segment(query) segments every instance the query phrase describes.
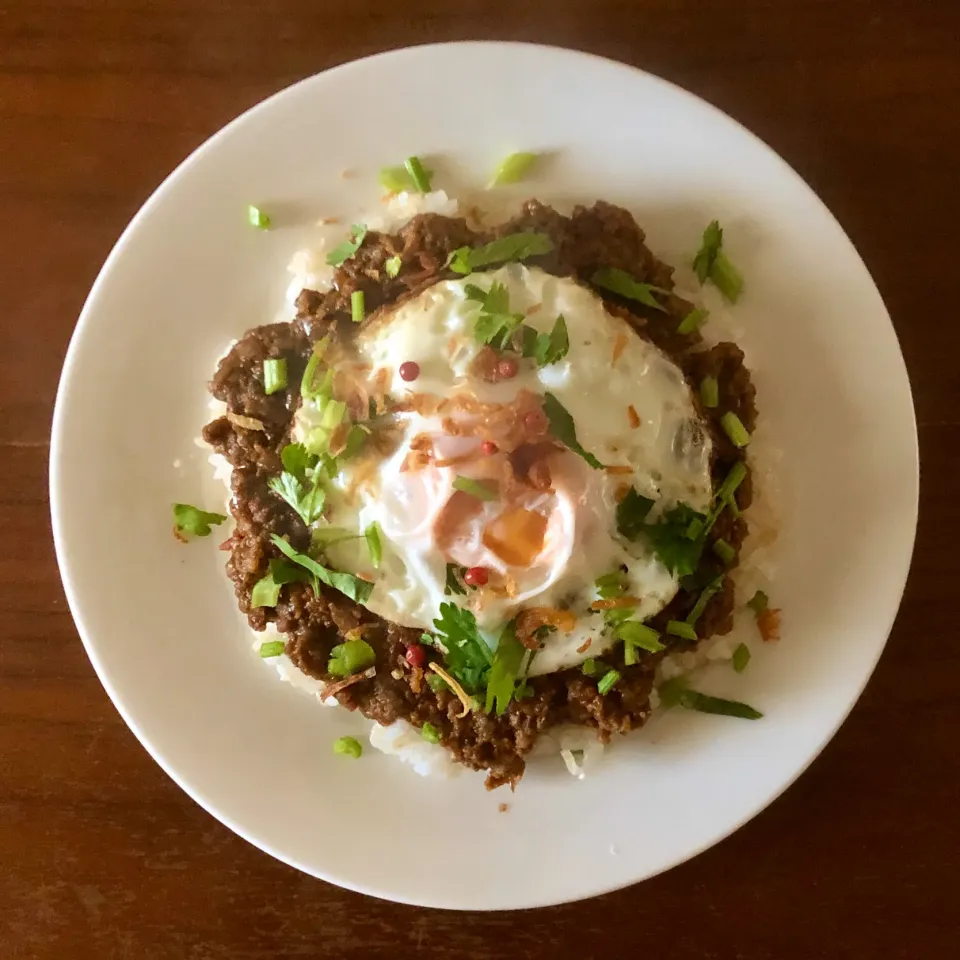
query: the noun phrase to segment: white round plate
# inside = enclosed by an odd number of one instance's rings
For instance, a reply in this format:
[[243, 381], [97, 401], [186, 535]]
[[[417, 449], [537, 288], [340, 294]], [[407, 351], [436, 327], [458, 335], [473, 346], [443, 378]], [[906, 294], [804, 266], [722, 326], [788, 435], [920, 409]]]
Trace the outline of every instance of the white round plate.
[[[163, 184], [126, 229], [92, 289], [69, 349], [56, 406], [51, 459], [51, 502], [57, 552], [72, 612], [94, 667], [124, 719], [157, 761], [195, 800], [252, 844], [307, 873], [355, 890], [402, 902], [452, 908], [531, 908], [595, 895], [653, 876], [711, 846], [759, 812], [791, 783], [833, 735], [866, 684], [893, 623], [908, 569], [916, 523], [918, 465], [914, 413], [904, 364], [881, 298], [848, 238], [814, 194], [780, 158], [732, 120], [692, 95], [640, 71], [580, 53], [529, 45], [472, 43], [409, 48], [345, 65], [303, 82], [251, 110], [206, 143]], [[206, 456], [195, 447], [215, 357], [229, 340], [277, 315], [289, 258], [320, 215], [349, 217], [378, 203], [377, 170], [415, 153], [430, 158], [438, 185], [462, 200], [481, 189], [495, 163], [513, 149], [549, 152], [537, 177], [498, 196], [515, 206], [529, 194], [565, 207], [602, 198], [634, 210], [654, 251], [670, 262], [688, 261], [708, 220], [720, 218], [729, 254], [747, 278], [747, 292], [733, 314], [744, 335], [758, 390], [762, 425], [781, 450], [782, 520], [773, 601], [784, 610], [783, 639], [758, 651], [745, 674], [718, 667], [700, 685], [758, 706], [766, 717], [752, 723], [674, 710], [610, 749], [591, 777], [575, 781], [558, 761], [533, 765], [515, 794], [484, 791], [481, 774], [433, 781], [368, 748], [359, 762], [332, 755], [334, 737], [366, 728], [358, 716], [323, 708], [282, 682], [255, 656], [224, 576], [216, 536], [183, 547], [171, 535], [170, 501], [196, 502], [208, 492]], [[245, 225], [249, 202], [272, 212], [277, 228], [265, 234]]]

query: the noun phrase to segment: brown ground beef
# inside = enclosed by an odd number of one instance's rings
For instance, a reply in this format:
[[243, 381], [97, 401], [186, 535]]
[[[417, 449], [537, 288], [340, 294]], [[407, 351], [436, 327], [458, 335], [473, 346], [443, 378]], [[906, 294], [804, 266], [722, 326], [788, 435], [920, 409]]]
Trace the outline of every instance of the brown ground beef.
[[[251, 329], [219, 364], [210, 389], [235, 414], [258, 419], [265, 429], [252, 431], [221, 417], [206, 426], [203, 438], [232, 465], [234, 531], [227, 566], [240, 606], [256, 630], [272, 623], [286, 638], [286, 653], [308, 676], [335, 681], [326, 671], [330, 650], [359, 625], [377, 654], [377, 674], [337, 693], [339, 703], [385, 725], [402, 718], [419, 728], [429, 721], [455, 759], [472, 768], [488, 771], [487, 788], [518, 781], [539, 733], [556, 724], [570, 722], [595, 726], [601, 741], [639, 727], [648, 720], [655, 668], [663, 654], [642, 654], [637, 665], [625, 666], [621, 646], [604, 652], [603, 661], [621, 672], [622, 679], [605, 697], [598, 694], [597, 681], [576, 668], [530, 680], [533, 695], [511, 704], [501, 718], [475, 710], [460, 719], [461, 703], [449, 690], [434, 691], [405, 660], [407, 645], [418, 642], [421, 631], [385, 621], [328, 587], [315, 596], [311, 586], [299, 582], [283, 587], [277, 608], [250, 608], [251, 589], [266, 573], [269, 559], [279, 556], [269, 537], [276, 532], [304, 551], [310, 536], [298, 515], [266, 485], [282, 469], [279, 453], [288, 439], [299, 396], [300, 379], [313, 342], [325, 335], [348, 338], [356, 329], [350, 319], [350, 294], [363, 289], [370, 324], [378, 308], [409, 298], [435, 282], [455, 276], [444, 266], [451, 251], [522, 230], [546, 232], [555, 243], [552, 253], [525, 261], [556, 275], [573, 277], [588, 285], [598, 267], [617, 267], [642, 281], [672, 291], [672, 268], [659, 261], [645, 245], [644, 234], [628, 211], [603, 202], [575, 209], [569, 218], [532, 199], [511, 220], [489, 233], [473, 231], [464, 220], [429, 214], [415, 217], [396, 234], [368, 233], [357, 254], [339, 267], [331, 292], [302, 291], [296, 321]], [[720, 484], [739, 454], [719, 427], [719, 417], [730, 409], [752, 430], [756, 420], [755, 393], [738, 346], [726, 342], [704, 351], [700, 334], [678, 336], [675, 328], [693, 306], [673, 293], [663, 298], [665, 313], [598, 289], [610, 310], [626, 318], [638, 335], [658, 345], [682, 367], [695, 393], [703, 376], [716, 375], [720, 386], [720, 406], [702, 412], [714, 443], [713, 481]], [[688, 584], [651, 623], [662, 629], [669, 619], [683, 619], [696, 601], [702, 584], [723, 570], [707, 549], [695, 584]], [[731, 630], [734, 595], [729, 577], [697, 622], [701, 639]], [[286, 358], [289, 387], [265, 397], [262, 381], [263, 359]], [[711, 535], [738, 547], [746, 534], [745, 520], [725, 510]], [[740, 511], [750, 505], [750, 474], [735, 495]], [[385, 261], [399, 255], [403, 264], [396, 279], [386, 277]]]

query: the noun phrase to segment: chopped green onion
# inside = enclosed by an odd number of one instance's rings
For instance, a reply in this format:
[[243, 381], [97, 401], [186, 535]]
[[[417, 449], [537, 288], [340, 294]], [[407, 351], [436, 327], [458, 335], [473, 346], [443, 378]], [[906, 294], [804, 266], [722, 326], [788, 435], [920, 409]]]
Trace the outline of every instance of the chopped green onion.
[[327, 254], [326, 261], [329, 266], [340, 266], [347, 260], [354, 256], [361, 246], [368, 231], [367, 225], [362, 224], [355, 224], [351, 226], [350, 238], [338, 245]]
[[439, 732], [435, 726], [429, 722], [425, 722], [421, 728], [421, 736], [423, 740], [433, 744], [438, 744], [440, 741], [440, 737]]
[[[721, 575], [713, 580], [704, 588], [694, 606], [686, 618], [686, 622], [692, 629], [705, 609], [710, 599], [722, 588], [724, 577]], [[695, 640], [695, 636], [687, 638]]]
[[351, 295], [351, 313], [353, 322], [358, 324], [363, 322], [365, 315], [365, 299], [363, 290], [356, 290]]
[[381, 186], [389, 193], [397, 193], [409, 191], [412, 185], [410, 178], [405, 168], [400, 166], [385, 167], [380, 170], [378, 179]]
[[270, 229], [272, 225], [271, 218], [254, 205], [248, 205], [247, 210], [247, 216], [249, 224], [257, 229], [266, 230]]
[[318, 368], [329, 342], [329, 338], [325, 337], [319, 341], [314, 343], [310, 358], [305, 367], [301, 382], [301, 393], [304, 399], [313, 399], [316, 395], [315, 381]]
[[325, 430], [332, 430], [341, 424], [346, 413], [346, 403], [342, 401], [329, 400], [325, 405], [320, 418], [320, 426]]
[[377, 521], [373, 521], [366, 529], [364, 535], [371, 562], [375, 569], [379, 568], [382, 558], [382, 545], [379, 525]]
[[211, 527], [216, 526], [227, 520], [226, 515], [205, 511], [188, 504], [173, 503], [174, 530], [179, 536], [190, 535], [201, 537], [208, 536], [211, 532]]
[[681, 706], [695, 711], [754, 720], [763, 717], [761, 713], [745, 703], [719, 698], [689, 690], [685, 679], [677, 677], [664, 682], [658, 689], [661, 704], [665, 707]]
[[615, 631], [615, 636], [624, 642], [627, 649], [638, 647], [650, 652], [657, 652], [664, 649], [664, 645], [660, 641], [660, 634], [651, 627], [636, 621], [628, 621], [619, 625]]
[[738, 673], [742, 673], [745, 669], [749, 662], [751, 657], [750, 650], [744, 643], [740, 643], [733, 653], [732, 658], [733, 669]]
[[264, 391], [266, 395], [270, 395], [286, 388], [287, 384], [287, 361], [283, 358], [269, 359], [263, 361], [263, 369]]
[[284, 653], [285, 643], [281, 640], [275, 640], [273, 641], [266, 641], [260, 644], [259, 651], [260, 658], [270, 658], [278, 656]]
[[707, 310], [699, 308], [695, 308], [683, 319], [677, 328], [677, 333], [681, 335], [688, 335], [694, 333], [699, 328], [709, 315]]
[[709, 275], [710, 279], [717, 287], [728, 302], [735, 303], [741, 295], [744, 283], [743, 277], [722, 250], [717, 253]]
[[385, 272], [389, 278], [396, 278], [400, 271], [402, 264], [401, 256], [393, 256], [385, 261]]
[[326, 671], [334, 675], [346, 677], [356, 674], [372, 666], [375, 661], [375, 652], [368, 642], [362, 639], [353, 639], [334, 646], [331, 651]]
[[419, 158], [415, 156], [411, 156], [406, 160], [404, 165], [417, 190], [422, 193], [430, 193], [431, 187], [430, 176], [423, 166]]
[[666, 632], [673, 636], [692, 641], [697, 640], [697, 635], [695, 629], [689, 623], [678, 621], [669, 621], [666, 626]]
[[716, 408], [719, 402], [719, 386], [717, 378], [712, 376], [707, 376], [702, 381], [700, 385], [700, 397], [704, 407], [711, 409]]
[[453, 482], [454, 489], [484, 501], [490, 501], [498, 499], [499, 493], [495, 486], [490, 485], [489, 483], [458, 475]]
[[736, 552], [735, 548], [722, 538], [718, 538], [712, 545], [713, 552], [722, 560], [724, 564], [729, 566], [736, 557]]
[[752, 598], [745, 604], [758, 616], [768, 609], [769, 601], [768, 595], [763, 590], [757, 590]]
[[721, 416], [721, 425], [733, 444], [740, 449], [747, 446], [750, 441], [750, 434], [739, 418], [735, 413], [729, 411]]
[[612, 599], [617, 598], [623, 595], [625, 591], [624, 580], [624, 575], [620, 570], [616, 570], [600, 577], [595, 581], [595, 585], [598, 595], [602, 599]]
[[604, 611], [604, 622], [606, 626], [615, 627], [631, 618], [635, 613], [635, 608], [619, 607], [621, 608], [612, 608]]
[[582, 662], [581, 671], [585, 676], [592, 677], [596, 676], [606, 669], [606, 665], [601, 661], [591, 657]]
[[746, 466], [742, 461], [738, 461], [731, 468], [727, 476], [716, 492], [715, 499], [718, 503], [724, 504], [735, 504], [733, 498], [736, 491], [746, 477]]
[[684, 534], [687, 539], [692, 541], [697, 540], [703, 530], [704, 524], [703, 518], [696, 517], [690, 521]]
[[498, 165], [488, 186], [492, 187], [515, 183], [520, 181], [528, 171], [538, 157], [537, 153], [523, 152], [518, 152], [509, 155]]
[[358, 740], [352, 737], [346, 736], [336, 740], [333, 745], [333, 752], [338, 755], [343, 755], [352, 757], [356, 759], [360, 758], [362, 754], [362, 746]]
[[606, 695], [615, 685], [621, 678], [621, 674], [616, 669], [611, 669], [605, 673], [598, 683], [597, 690], [602, 696]]
[[625, 298], [634, 300], [659, 311], [666, 312], [666, 308], [655, 299], [653, 294], [670, 295], [668, 290], [638, 281], [628, 273], [617, 268], [603, 267], [596, 271], [591, 278], [591, 284], [611, 291]]

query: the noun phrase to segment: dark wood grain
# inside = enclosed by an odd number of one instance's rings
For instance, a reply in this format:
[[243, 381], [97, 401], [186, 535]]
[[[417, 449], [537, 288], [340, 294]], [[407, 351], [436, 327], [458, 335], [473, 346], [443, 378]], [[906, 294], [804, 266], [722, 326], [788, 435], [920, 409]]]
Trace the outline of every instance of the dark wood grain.
[[[297, 0], [4, 0], [0, 4], [0, 331], [0, 446], [2, 450], [0, 585], [0, 957], [35, 960], [464, 957], [582, 958], [652, 956], [681, 960], [860, 958], [919, 960], [956, 955], [960, 777], [960, 644], [957, 640], [955, 539], [959, 529], [960, 323], [955, 315], [960, 141], [960, 5], [954, 0], [559, 0], [408, 0], [401, 4]], [[872, 683], [833, 743], [786, 795], [728, 841], [666, 875], [594, 902], [518, 915], [451, 915], [375, 902], [297, 874], [241, 841], [187, 799], [149, 758], [117, 716], [87, 662], [64, 601], [50, 542], [46, 487], [48, 433], [59, 368], [82, 300], [121, 228], [168, 171], [207, 136], [255, 101], [308, 74], [377, 50], [426, 41], [468, 38], [525, 39], [583, 48], [645, 67], [711, 100], [763, 137], [811, 183], [846, 228], [870, 267], [891, 310], [911, 373], [921, 430], [923, 485], [918, 548], [901, 616]]]

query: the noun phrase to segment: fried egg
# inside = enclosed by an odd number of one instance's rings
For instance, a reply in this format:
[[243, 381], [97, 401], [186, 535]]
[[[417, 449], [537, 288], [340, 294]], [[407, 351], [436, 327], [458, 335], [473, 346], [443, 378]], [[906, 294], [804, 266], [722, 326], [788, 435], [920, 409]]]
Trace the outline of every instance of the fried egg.
[[[328, 489], [325, 523], [354, 535], [326, 548], [331, 565], [369, 577], [376, 584], [365, 606], [391, 622], [430, 631], [443, 601], [469, 607], [493, 648], [501, 627], [524, 608], [568, 611], [562, 627], [548, 634], [532, 662], [530, 676], [555, 672], [596, 656], [615, 643], [601, 613], [590, 606], [597, 600], [596, 579], [621, 570], [627, 595], [637, 599], [635, 619], [644, 620], [660, 611], [678, 591], [678, 581], [643, 542], [629, 542], [617, 533], [616, 506], [630, 485], [664, 511], [680, 501], [705, 511], [711, 497], [711, 444], [682, 371], [655, 346], [638, 336], [624, 319], [609, 312], [599, 297], [575, 281], [513, 263], [495, 271], [443, 282], [370, 319], [357, 335], [348, 375], [366, 396], [382, 395], [389, 411], [390, 444], [370, 445], [358, 456], [345, 461]], [[539, 333], [549, 333], [562, 314], [568, 330], [569, 348], [562, 360], [541, 366], [515, 355], [505, 380], [490, 372], [490, 350], [479, 342], [475, 331], [480, 308], [469, 287], [488, 291], [494, 283], [504, 285], [511, 312]], [[600, 470], [547, 434], [541, 404], [548, 393], [571, 415], [578, 443], [604, 465]], [[449, 569], [481, 568], [487, 583], [450, 595]], [[379, 525], [383, 556], [376, 570], [359, 535], [374, 522]], [[303, 404], [294, 427], [300, 439], [311, 428], [311, 404]]]

